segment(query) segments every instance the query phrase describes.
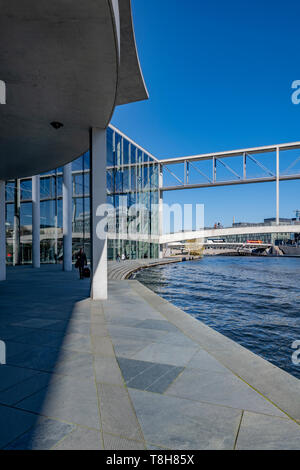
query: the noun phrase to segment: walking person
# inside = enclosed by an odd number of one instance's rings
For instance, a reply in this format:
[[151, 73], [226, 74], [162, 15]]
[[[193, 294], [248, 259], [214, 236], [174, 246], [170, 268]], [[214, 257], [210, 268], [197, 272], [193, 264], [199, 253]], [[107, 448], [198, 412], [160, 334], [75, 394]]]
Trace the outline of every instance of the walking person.
[[76, 262], [75, 267], [79, 269], [80, 280], [84, 278], [84, 267], [87, 266], [87, 258], [85, 253], [83, 249], [81, 247], [80, 250], [76, 255]]

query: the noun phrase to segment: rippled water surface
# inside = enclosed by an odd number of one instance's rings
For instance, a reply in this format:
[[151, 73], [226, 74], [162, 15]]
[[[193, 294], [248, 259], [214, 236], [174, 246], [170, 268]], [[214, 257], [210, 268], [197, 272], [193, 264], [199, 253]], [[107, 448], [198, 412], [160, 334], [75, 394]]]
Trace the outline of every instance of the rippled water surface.
[[207, 257], [202, 260], [156, 267], [139, 272], [135, 278], [154, 291], [186, 312], [247, 348], [297, 377], [300, 378], [300, 367], [292, 364], [292, 343], [300, 338], [300, 259], [292, 258]]

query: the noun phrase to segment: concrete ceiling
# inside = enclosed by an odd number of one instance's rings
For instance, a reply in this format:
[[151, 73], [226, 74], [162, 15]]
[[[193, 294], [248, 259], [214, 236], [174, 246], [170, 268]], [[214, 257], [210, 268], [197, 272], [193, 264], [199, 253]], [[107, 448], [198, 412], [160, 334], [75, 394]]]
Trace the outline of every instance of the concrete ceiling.
[[[131, 15], [130, 0], [121, 0], [119, 13], [117, 0], [0, 0], [0, 80], [6, 81], [6, 104], [0, 106], [0, 179], [5, 179], [28, 176], [55, 168], [73, 160], [89, 148], [89, 129], [93, 127], [106, 128], [116, 105], [144, 99], [148, 96], [140, 69], [135, 44]], [[64, 127], [56, 131], [50, 124], [54, 121], [62, 122]]]

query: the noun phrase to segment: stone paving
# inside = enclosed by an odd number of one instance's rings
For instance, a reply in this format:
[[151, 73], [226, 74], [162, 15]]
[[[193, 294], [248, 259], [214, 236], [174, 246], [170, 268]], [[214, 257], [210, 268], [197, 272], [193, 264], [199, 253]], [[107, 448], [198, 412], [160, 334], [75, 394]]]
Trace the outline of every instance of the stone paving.
[[300, 412], [299, 407], [300, 381], [275, 367], [197, 321], [153, 293], [136, 281], [109, 281], [109, 301], [92, 303], [89, 298], [89, 280], [79, 281], [76, 273], [62, 273], [59, 266], [49, 266], [37, 271], [29, 267], [8, 269], [8, 281], [0, 284], [0, 339], [7, 343], [7, 365], [0, 366], [0, 421], [5, 424], [0, 427], [0, 449], [85, 449], [130, 450], [163, 449], [187, 450], [206, 449], [300, 449]]

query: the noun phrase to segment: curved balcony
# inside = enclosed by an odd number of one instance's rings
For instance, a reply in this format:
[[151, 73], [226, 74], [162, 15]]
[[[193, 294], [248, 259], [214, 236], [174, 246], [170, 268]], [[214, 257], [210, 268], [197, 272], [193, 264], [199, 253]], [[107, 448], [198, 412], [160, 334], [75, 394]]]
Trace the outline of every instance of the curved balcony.
[[[148, 95], [141, 72], [134, 37], [130, 0], [71, 0], [63, 2], [59, 0], [12, 0], [2, 5], [0, 21], [0, 49], [1, 79], [6, 85], [6, 104], [0, 106], [0, 179], [30, 176], [61, 166], [75, 159], [89, 148], [89, 129], [93, 127], [106, 128], [110, 121], [116, 105], [146, 99]], [[64, 126], [54, 126], [50, 124], [59, 123]]]

